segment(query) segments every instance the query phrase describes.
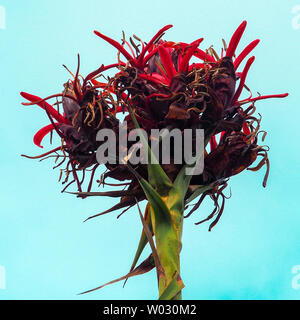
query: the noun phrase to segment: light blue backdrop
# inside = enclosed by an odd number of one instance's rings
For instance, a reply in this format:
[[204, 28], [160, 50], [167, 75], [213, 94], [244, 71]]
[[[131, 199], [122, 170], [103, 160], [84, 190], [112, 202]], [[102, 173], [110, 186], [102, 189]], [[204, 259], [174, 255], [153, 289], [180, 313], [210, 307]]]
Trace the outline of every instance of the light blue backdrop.
[[182, 276], [186, 286], [183, 293], [185, 299], [300, 299], [300, 290], [292, 289], [292, 267], [300, 264], [299, 210], [298, 187], [300, 175], [299, 154], [300, 82], [299, 71], [300, 32], [297, 14], [299, 0], [279, 1], [220, 1], [178, 0], [126, 1], [30, 0], [24, 1], [0, 0], [6, 11], [6, 30], [0, 29], [0, 77], [1, 113], [0, 128], [1, 146], [0, 169], [0, 264], [6, 268], [6, 290], [0, 290], [0, 299], [156, 299], [156, 276], [154, 271], [138, 278], [131, 279], [123, 290], [121, 282], [86, 296], [77, 296], [79, 292], [92, 288], [126, 273], [130, 266], [140, 234], [141, 226], [136, 209], [130, 211], [117, 220], [115, 213], [84, 223], [84, 218], [103, 210], [113, 203], [109, 198], [81, 200], [60, 192], [62, 186], [57, 182], [59, 171], [52, 171], [52, 161], [41, 162], [21, 158], [20, 153], [37, 154], [41, 151], [32, 143], [33, 133], [49, 122], [40, 108], [21, 106], [20, 90], [44, 96], [63, 90], [62, 85], [69, 77], [62, 65], [75, 69], [77, 52], [81, 53], [82, 75], [101, 65], [115, 62], [116, 50], [92, 33], [96, 29], [119, 40], [123, 29], [128, 36], [134, 33], [147, 41], [164, 25], [171, 23], [175, 27], [167, 32], [166, 39], [189, 42], [203, 36], [205, 40], [201, 47], [205, 48], [212, 44], [219, 50], [222, 37], [228, 41], [236, 27], [246, 18], [248, 25], [239, 49], [258, 37], [262, 40], [255, 52], [256, 60], [246, 81], [254, 92], [265, 94], [290, 92], [290, 96], [283, 100], [270, 100], [256, 103], [258, 110], [263, 116], [262, 127], [269, 132], [266, 142], [270, 147], [271, 172], [267, 189], [262, 188], [263, 170], [259, 173], [245, 172], [230, 180], [233, 196], [227, 201], [224, 214], [219, 224], [209, 234], [207, 225], [195, 226], [194, 223], [209, 213], [212, 206], [208, 200], [198, 213], [185, 221], [182, 257]]

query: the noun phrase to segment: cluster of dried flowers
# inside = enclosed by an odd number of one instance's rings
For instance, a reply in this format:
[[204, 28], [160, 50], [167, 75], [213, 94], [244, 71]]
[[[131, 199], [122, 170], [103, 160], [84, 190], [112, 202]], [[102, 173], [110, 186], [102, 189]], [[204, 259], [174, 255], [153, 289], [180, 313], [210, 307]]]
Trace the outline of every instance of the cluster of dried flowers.
[[[56, 157], [57, 167], [66, 164], [65, 169], [60, 170], [66, 174], [64, 190], [72, 184], [76, 184], [78, 191], [77, 195], [83, 197], [99, 195], [122, 198], [115, 206], [93, 217], [122, 208], [126, 210], [147, 197], [138, 182], [137, 175], [148, 181], [147, 165], [139, 164], [133, 167], [135, 174], [125, 163], [106, 164], [106, 172], [97, 178], [97, 168], [96, 151], [102, 142], [96, 140], [98, 129], [111, 128], [118, 134], [121, 112], [129, 125], [128, 130], [135, 128], [130, 109], [140, 126], [150, 134], [151, 129], [173, 128], [184, 129], [204, 129], [206, 146], [205, 155], [205, 165], [203, 173], [192, 177], [185, 199], [185, 205], [201, 194], [198, 201], [186, 216], [196, 211], [205, 197], [209, 196], [214, 200], [215, 208], [211, 214], [199, 223], [215, 218], [211, 224], [210, 229], [217, 223], [224, 209], [225, 196], [223, 192], [227, 184], [228, 178], [239, 173], [245, 169], [255, 171], [266, 165], [266, 175], [262, 185], [266, 185], [269, 169], [267, 147], [258, 144], [258, 137], [261, 132], [263, 141], [266, 133], [260, 130], [261, 118], [254, 115], [256, 101], [268, 98], [284, 98], [287, 94], [252, 97], [252, 93], [245, 83], [248, 72], [254, 60], [254, 55], [247, 60], [242, 71], [238, 72], [241, 63], [258, 44], [260, 40], [254, 40], [236, 56], [236, 50], [246, 26], [245, 20], [235, 32], [227, 46], [224, 40], [222, 52], [219, 56], [212, 47], [204, 51], [198, 48], [204, 38], [197, 39], [191, 43], [165, 41], [161, 38], [171, 25], [164, 26], [147, 44], [135, 35], [127, 41], [124, 35], [121, 44], [95, 30], [95, 34], [115, 47], [118, 51], [116, 63], [106, 66], [102, 65], [84, 78], [79, 75], [80, 60], [78, 55], [78, 70], [64, 86], [64, 92], [43, 98], [22, 92], [21, 96], [30, 101], [24, 105], [39, 105], [47, 114], [51, 123], [34, 134], [34, 143], [39, 146], [46, 135], [54, 130], [61, 138], [61, 145], [50, 151], [34, 158]], [[175, 179], [183, 165], [171, 164], [161, 166], [172, 182]], [[97, 180], [100, 185], [121, 186], [120, 190], [104, 192], [92, 192], [92, 183]], [[105, 71], [116, 67], [117, 73], [111, 77], [105, 77]], [[82, 190], [86, 172], [90, 172], [87, 190]], [[241, 101], [240, 97], [244, 89], [250, 94]], [[108, 177], [118, 180], [117, 184], [106, 182]], [[46, 101], [55, 97], [57, 102], [51, 105]], [[204, 191], [197, 193], [198, 188], [208, 186]], [[261, 158], [257, 165], [250, 167], [260, 156]], [[62, 104], [63, 114], [58, 111]], [[121, 55], [127, 60], [122, 62]]]
[[[62, 145], [38, 157], [46, 157], [52, 154], [63, 159], [56, 167], [67, 161], [65, 183], [67, 183], [71, 172], [73, 178], [66, 187], [73, 183], [77, 183], [78, 192], [81, 192], [86, 170], [91, 168], [90, 182], [86, 192], [90, 192], [97, 168], [96, 153], [100, 143], [96, 141], [96, 134], [100, 128], [111, 128], [118, 134], [119, 125], [118, 112], [126, 113], [131, 107], [141, 127], [150, 133], [152, 128], [180, 128], [200, 128], [205, 130], [205, 140], [210, 142], [210, 151], [205, 154], [205, 168], [202, 175], [193, 177], [191, 186], [214, 184], [213, 188], [204, 193], [192, 211], [196, 210], [205, 196], [210, 195], [216, 203], [216, 210], [208, 217], [213, 218], [217, 211], [221, 214], [223, 210], [223, 204], [220, 209], [217, 200], [220, 195], [225, 199], [223, 192], [226, 179], [246, 169], [258, 170], [266, 163], [267, 171], [264, 183], [265, 187], [269, 169], [269, 163], [266, 147], [257, 145], [261, 119], [254, 116], [255, 108], [255, 101], [268, 98], [278, 98], [288, 96], [284, 94], [254, 97], [244, 82], [255, 57], [249, 58], [242, 72], [236, 72], [244, 58], [258, 45], [259, 40], [254, 40], [235, 58], [235, 51], [246, 26], [245, 20], [235, 32], [227, 48], [225, 41], [220, 58], [212, 47], [205, 51], [198, 48], [203, 39], [198, 39], [191, 43], [164, 41], [160, 38], [172, 25], [165, 26], [146, 44], [134, 35], [137, 45], [131, 37], [128, 43], [123, 34], [122, 45], [97, 31], [94, 33], [118, 49], [118, 62], [107, 66], [103, 66], [91, 73], [81, 81], [79, 75], [79, 61], [76, 75], [64, 85], [63, 93], [50, 96], [44, 99], [22, 92], [22, 96], [31, 102], [23, 105], [36, 104], [43, 108], [49, 117], [51, 123], [37, 132], [34, 137], [34, 143], [39, 147], [44, 136], [55, 130], [62, 140]], [[113, 165], [107, 164], [107, 172], [101, 177], [100, 184], [106, 185], [105, 178], [109, 177], [122, 181], [131, 181], [120, 184], [126, 186], [126, 190], [103, 193], [104, 196], [122, 197], [120, 203], [104, 213], [136, 204], [135, 199], [142, 200], [146, 198], [135, 177], [124, 164]], [[96, 80], [104, 71], [111, 68], [117, 68], [118, 72], [106, 82], [100, 82]], [[174, 178], [180, 169], [177, 164], [163, 165], [168, 175]], [[63, 98], [54, 105], [63, 104], [63, 115], [45, 100], [57, 97]], [[147, 178], [147, 170], [140, 165], [134, 169], [142, 176]], [[239, 98], [244, 88], [250, 93], [249, 97], [240, 101]], [[247, 168], [260, 156], [263, 158], [255, 168]], [[129, 130], [134, 127], [129, 113], [125, 119], [130, 123]], [[190, 63], [191, 57], [197, 57], [200, 63]], [[126, 63], [120, 60], [120, 53], [127, 59]], [[124, 50], [126, 44], [131, 52]], [[241, 108], [248, 103], [247, 109]], [[236, 90], [236, 83], [239, 79], [239, 84]], [[82, 180], [78, 177], [82, 172]]]

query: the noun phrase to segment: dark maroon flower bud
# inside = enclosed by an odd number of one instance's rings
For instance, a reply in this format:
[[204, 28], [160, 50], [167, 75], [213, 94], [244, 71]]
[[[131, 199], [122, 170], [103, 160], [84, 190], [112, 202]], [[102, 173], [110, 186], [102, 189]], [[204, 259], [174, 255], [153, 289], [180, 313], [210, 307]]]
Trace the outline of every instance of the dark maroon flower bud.
[[[62, 98], [62, 103], [65, 116], [71, 123], [76, 115], [80, 109], [80, 105], [75, 101], [69, 98], [65, 97]], [[82, 119], [82, 115], [79, 115], [79, 118], [76, 119], [79, 121], [83, 120]]]
[[218, 67], [218, 72], [212, 80], [212, 88], [215, 94], [222, 102], [224, 111], [231, 106], [231, 102], [235, 92], [236, 78], [234, 66], [231, 58], [225, 56], [221, 61]]
[[246, 140], [244, 134], [240, 134], [236, 133], [226, 138], [224, 143], [216, 146], [205, 158], [205, 166], [204, 171], [202, 176], [194, 177], [193, 183], [198, 184], [205, 184], [220, 180], [223, 180], [239, 173], [250, 166], [256, 159], [258, 154], [261, 149], [255, 144], [250, 144]]

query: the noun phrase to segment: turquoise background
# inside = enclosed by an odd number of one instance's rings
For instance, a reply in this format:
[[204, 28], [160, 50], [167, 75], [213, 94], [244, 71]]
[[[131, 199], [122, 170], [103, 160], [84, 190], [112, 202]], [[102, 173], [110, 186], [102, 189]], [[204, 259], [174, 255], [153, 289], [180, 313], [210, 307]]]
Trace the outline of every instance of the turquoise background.
[[[182, 277], [186, 286], [183, 292], [184, 299], [300, 299], [300, 290], [292, 289], [292, 267], [300, 264], [299, 209], [298, 188], [300, 175], [299, 150], [300, 83], [299, 72], [300, 31], [292, 25], [300, 19], [292, 10], [300, 1], [234, 1], [200, 1], [154, 0], [145, 2], [133, 1], [72, 1], [66, 0], [24, 1], [0, 0], [0, 4], [6, 8], [6, 30], [0, 30], [1, 157], [0, 162], [0, 264], [6, 268], [6, 290], [0, 290], [0, 299], [156, 299], [156, 276], [154, 272], [129, 280], [125, 288], [119, 283], [85, 296], [77, 296], [79, 292], [92, 288], [125, 274], [129, 269], [141, 231], [141, 225], [136, 208], [132, 209], [117, 220], [114, 213], [83, 223], [84, 219], [107, 208], [115, 202], [105, 198], [80, 200], [69, 194], [60, 194], [61, 186], [57, 181], [59, 170], [52, 171], [53, 164], [51, 160], [40, 162], [19, 157], [23, 153], [35, 155], [41, 151], [32, 142], [33, 133], [48, 123], [46, 114], [38, 107], [21, 106], [20, 90], [43, 96], [62, 91], [62, 84], [70, 77], [61, 64], [66, 64], [71, 70], [75, 70], [77, 53], [81, 54], [81, 73], [86, 74], [102, 64], [115, 63], [116, 50], [92, 33], [94, 28], [119, 41], [124, 30], [128, 36], [134, 33], [147, 42], [162, 26], [170, 23], [175, 26], [163, 37], [170, 40], [189, 42], [202, 36], [206, 39], [201, 45], [202, 50], [212, 45], [219, 53], [222, 37], [228, 41], [239, 24], [246, 19], [248, 26], [238, 49], [238, 53], [252, 40], [260, 38], [261, 42], [255, 50], [256, 58], [246, 82], [254, 93], [268, 94], [289, 92], [290, 96], [283, 100], [275, 99], [255, 103], [263, 117], [262, 128], [269, 132], [266, 141], [270, 148], [271, 171], [267, 189], [261, 187], [265, 168], [257, 173], [247, 171], [231, 179], [232, 198], [228, 200], [222, 219], [212, 232], [208, 232], [208, 225], [194, 226], [196, 222], [211, 212], [212, 204], [208, 199], [197, 213], [185, 221], [182, 257]], [[45, 149], [50, 148], [45, 138]]]

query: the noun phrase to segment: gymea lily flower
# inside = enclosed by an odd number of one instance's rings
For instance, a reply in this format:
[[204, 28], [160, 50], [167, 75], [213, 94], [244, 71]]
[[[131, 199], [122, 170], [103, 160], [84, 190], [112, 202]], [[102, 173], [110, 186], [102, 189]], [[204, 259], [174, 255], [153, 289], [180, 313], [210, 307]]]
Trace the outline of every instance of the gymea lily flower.
[[[245, 20], [234, 33], [227, 48], [226, 42], [219, 56], [212, 47], [206, 50], [200, 49], [203, 37], [190, 43], [166, 41], [162, 40], [163, 33], [173, 26], [168, 25], [163, 28], [147, 43], [135, 36], [127, 42], [124, 33], [121, 44], [97, 31], [94, 33], [117, 49], [117, 61], [110, 65], [100, 67], [81, 80], [79, 74], [80, 61], [75, 75], [65, 84], [63, 92], [43, 99], [27, 93], [20, 94], [30, 102], [25, 105], [38, 105], [45, 111], [51, 123], [38, 131], [34, 137], [34, 143], [40, 147], [44, 136], [55, 130], [61, 139], [61, 145], [35, 158], [55, 157], [59, 167], [67, 161], [66, 168], [60, 171], [65, 173], [64, 190], [75, 182], [77, 186], [77, 196], [84, 198], [91, 196], [107, 196], [121, 198], [118, 203], [106, 211], [93, 215], [89, 219], [123, 208], [121, 215], [133, 206], [137, 204], [143, 228], [139, 244], [129, 273], [111, 283], [144, 273], [156, 267], [160, 299], [181, 299], [181, 291], [184, 286], [180, 276], [180, 254], [184, 212], [194, 199], [199, 198], [185, 217], [197, 211], [204, 198], [210, 195], [215, 205], [213, 212], [196, 225], [214, 218], [209, 228], [210, 231], [218, 222], [224, 210], [226, 196], [224, 192], [230, 177], [239, 173], [246, 169], [255, 171], [266, 165], [267, 169], [263, 184], [265, 187], [269, 171], [268, 148], [259, 144], [259, 139], [261, 119], [255, 116], [255, 102], [262, 99], [287, 97], [287, 94], [281, 94], [252, 97], [252, 93], [246, 85], [247, 75], [255, 59], [253, 55], [248, 59], [242, 71], [238, 71], [241, 64], [259, 43], [258, 39], [254, 40], [237, 55], [237, 48], [246, 27]], [[106, 171], [96, 180], [98, 163], [96, 157], [96, 151], [102, 143], [96, 139], [98, 129], [111, 128], [118, 137], [126, 138], [132, 128], [140, 132], [142, 128], [148, 135], [148, 139], [141, 135], [141, 142], [149, 157], [153, 156], [150, 146], [152, 129], [179, 129], [184, 136], [184, 129], [204, 129], [204, 173], [187, 176], [185, 172], [186, 163], [179, 164], [172, 158], [169, 164], [163, 164], [160, 158], [155, 163], [130, 165], [116, 156], [117, 161], [105, 164]], [[91, 192], [94, 180], [103, 186], [108, 185], [123, 188], [118, 190], [103, 192]], [[97, 80], [105, 71], [112, 68], [117, 68], [118, 72], [104, 83]], [[137, 263], [148, 242], [152, 250], [151, 255], [136, 268]], [[128, 124], [127, 132], [120, 132], [120, 122], [119, 113], [123, 113]], [[144, 216], [141, 214], [138, 202], [148, 200]], [[87, 190], [83, 193], [83, 185], [88, 172], [90, 172]], [[51, 98], [62, 99], [51, 106], [47, 101]], [[250, 94], [248, 98], [240, 99], [245, 88]], [[106, 182], [109, 177], [120, 182], [114, 184]], [[258, 157], [262, 157], [258, 164], [251, 167]], [[62, 105], [63, 115], [56, 107]], [[172, 145], [172, 156], [176, 147]], [[133, 147], [133, 142], [127, 148]], [[130, 153], [125, 159], [130, 159]]]

